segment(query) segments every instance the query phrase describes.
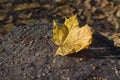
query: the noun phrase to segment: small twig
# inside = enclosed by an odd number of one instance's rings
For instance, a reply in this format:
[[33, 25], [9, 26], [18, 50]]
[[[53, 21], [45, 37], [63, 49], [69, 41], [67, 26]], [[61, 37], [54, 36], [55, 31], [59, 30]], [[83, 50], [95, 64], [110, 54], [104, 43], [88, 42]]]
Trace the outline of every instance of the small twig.
[[106, 50], [111, 49], [119, 49], [120, 51], [120, 47], [90, 47], [87, 49], [94, 50], [101, 50], [108, 49]]
[[87, 48], [90, 49], [94, 50], [99, 49], [111, 49], [115, 47], [89, 47], [91, 48]]

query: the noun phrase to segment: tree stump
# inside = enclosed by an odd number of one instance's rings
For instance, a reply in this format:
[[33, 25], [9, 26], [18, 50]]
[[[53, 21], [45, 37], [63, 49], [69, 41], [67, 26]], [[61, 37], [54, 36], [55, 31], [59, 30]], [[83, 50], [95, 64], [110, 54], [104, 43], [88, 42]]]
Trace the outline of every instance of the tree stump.
[[97, 33], [94, 34], [94, 38], [93, 42], [88, 49], [84, 50], [81, 51], [75, 54], [66, 56], [54, 56], [57, 48], [50, 40], [47, 36], [51, 36], [52, 25], [50, 24], [45, 24], [37, 22], [37, 23], [32, 24], [24, 26], [20, 26], [12, 30], [11, 32], [4, 36], [4, 37], [0, 42], [0, 80], [120, 80], [120, 64], [119, 57], [120, 59], [120, 54], [119, 50], [114, 47], [112, 42], [108, 40], [104, 37], [100, 35]]

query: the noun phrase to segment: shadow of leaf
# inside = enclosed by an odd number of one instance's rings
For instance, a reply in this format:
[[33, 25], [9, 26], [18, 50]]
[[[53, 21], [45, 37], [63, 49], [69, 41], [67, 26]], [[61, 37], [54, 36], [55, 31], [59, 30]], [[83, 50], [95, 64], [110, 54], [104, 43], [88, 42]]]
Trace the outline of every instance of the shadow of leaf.
[[116, 47], [114, 46], [114, 42], [108, 39], [104, 36], [103, 36], [96, 32], [93, 36], [93, 41], [89, 48], [78, 52], [75, 54], [68, 55], [66, 56], [71, 57], [82, 58], [80, 57], [84, 58], [83, 57], [86, 59], [92, 58], [97, 59], [120, 59], [120, 47]]

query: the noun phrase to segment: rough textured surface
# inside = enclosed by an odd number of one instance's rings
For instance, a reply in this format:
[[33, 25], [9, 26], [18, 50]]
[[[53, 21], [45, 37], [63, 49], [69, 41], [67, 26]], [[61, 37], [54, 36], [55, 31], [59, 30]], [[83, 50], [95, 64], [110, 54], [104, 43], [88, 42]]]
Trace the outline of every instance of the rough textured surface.
[[30, 25], [24, 26], [20, 26], [13, 30], [5, 36], [3, 40], [0, 40], [0, 80], [120, 80], [120, 49], [118, 48], [114, 48], [111, 41], [108, 40], [104, 37], [96, 33], [95, 32], [93, 44], [91, 45], [89, 49], [81, 51], [73, 55], [65, 56], [64, 57], [60, 56], [54, 56], [57, 47], [51, 43], [47, 36], [51, 36], [51, 32], [52, 26], [49, 24], [44, 24], [36, 23]]

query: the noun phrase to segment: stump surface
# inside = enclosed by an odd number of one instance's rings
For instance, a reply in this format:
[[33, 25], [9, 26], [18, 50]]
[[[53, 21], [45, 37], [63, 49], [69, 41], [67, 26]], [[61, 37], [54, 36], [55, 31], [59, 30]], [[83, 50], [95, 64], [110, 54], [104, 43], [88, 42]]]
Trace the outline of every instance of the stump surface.
[[[9, 33], [1, 40], [0, 41], [0, 80], [104, 80], [120, 80], [120, 62], [119, 58], [120, 51], [115, 48], [111, 42], [102, 36], [97, 34], [94, 35], [94, 40], [89, 49], [84, 50], [77, 53], [73, 55], [65, 56], [54, 56], [57, 48], [46, 36], [51, 36], [52, 25], [48, 24], [44, 24], [36, 23], [34, 24], [24, 26], [20, 26], [16, 28]], [[97, 49], [99, 48], [104, 48], [105, 46], [105, 49]], [[106, 48], [110, 47], [110, 49]], [[96, 49], [92, 49], [92, 48], [96, 48]]]

